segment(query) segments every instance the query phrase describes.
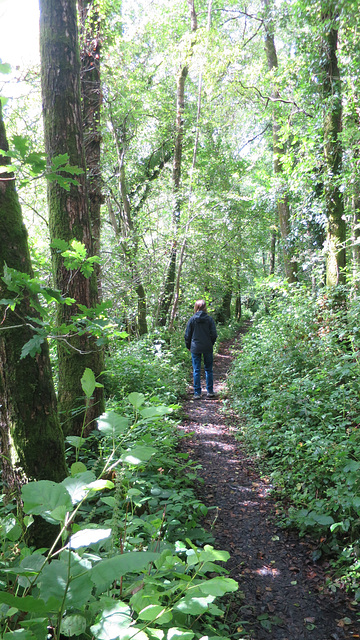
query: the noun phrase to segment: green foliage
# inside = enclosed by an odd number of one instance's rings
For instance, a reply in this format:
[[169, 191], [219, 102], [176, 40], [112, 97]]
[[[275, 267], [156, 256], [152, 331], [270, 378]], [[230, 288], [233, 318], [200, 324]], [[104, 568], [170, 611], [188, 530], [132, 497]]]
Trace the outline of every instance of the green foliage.
[[[275, 288], [273, 284], [266, 294], [268, 313], [259, 312], [250, 333], [244, 338], [242, 352], [234, 366], [229, 381], [234, 407], [245, 415], [243, 430], [247, 440], [270, 473], [277, 490], [289, 495], [293, 506], [288, 510], [287, 523], [297, 525], [301, 532], [310, 531], [322, 541], [316, 555], [324, 551], [345, 558], [347, 548], [352, 550], [346, 562], [357, 564], [355, 548], [360, 534], [360, 483], [358, 471], [360, 467], [359, 408], [359, 333], [357, 325], [358, 301], [347, 310], [325, 293], [321, 298], [316, 298], [304, 289]], [[349, 583], [356, 587], [360, 580], [360, 573], [353, 573]]]
[[[176, 432], [168, 417], [172, 409], [164, 405], [150, 406], [142, 393], [134, 392], [128, 396], [128, 416], [109, 411], [99, 419], [97, 440], [101, 457], [81, 468], [72, 466], [72, 474], [61, 483], [45, 481], [28, 483], [22, 490], [25, 520], [31, 527], [32, 516], [39, 516], [59, 526], [59, 533], [51, 549], [31, 549], [26, 546], [18, 519], [11, 514], [2, 519], [0, 530], [2, 553], [0, 565], [0, 628], [3, 639], [15, 635], [28, 640], [46, 640], [50, 626], [54, 638], [91, 635], [98, 640], [138, 637], [147, 640], [183, 637], [198, 639], [207, 636], [225, 637], [214, 632], [215, 619], [223, 614], [215, 600], [237, 589], [237, 583], [223, 575], [225, 571], [218, 563], [228, 560], [229, 553], [213, 549], [208, 536], [197, 523], [206, 509], [194, 496], [191, 486], [195, 470], [193, 464], [175, 454]], [[88, 371], [84, 373], [83, 386], [87, 395], [92, 392], [94, 384]], [[86, 438], [80, 443], [68, 438], [71, 445], [85, 445]]]
[[117, 402], [133, 391], [143, 393], [157, 397], [163, 402], [170, 403], [176, 402], [186, 391], [186, 373], [181, 362], [186, 352], [182, 333], [175, 337], [181, 341], [181, 347], [177, 348], [174, 344], [169, 342], [163, 334], [154, 332], [136, 341], [118, 343], [116, 337], [111, 343], [112, 352], [107, 361], [105, 380], [105, 388], [108, 396]]

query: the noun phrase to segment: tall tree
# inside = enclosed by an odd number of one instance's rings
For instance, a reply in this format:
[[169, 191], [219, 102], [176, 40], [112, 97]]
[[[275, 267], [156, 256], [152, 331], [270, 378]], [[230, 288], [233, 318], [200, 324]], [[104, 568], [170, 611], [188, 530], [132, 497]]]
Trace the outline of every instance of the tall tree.
[[100, 162], [101, 154], [101, 133], [100, 124], [102, 97], [100, 68], [101, 56], [101, 22], [99, 0], [78, 0], [80, 31], [81, 83], [84, 143], [89, 201], [89, 205], [93, 245], [93, 250], [96, 256], [100, 254], [100, 232], [101, 220], [100, 215], [101, 205], [104, 201], [102, 189], [101, 166]]
[[[59, 239], [68, 243], [75, 239], [83, 243], [89, 256], [93, 256], [93, 242], [89, 209], [83, 136], [83, 124], [80, 91], [80, 60], [77, 21], [76, 0], [40, 0], [40, 35], [41, 69], [45, 147], [49, 163], [57, 156], [66, 154], [70, 164], [81, 168], [83, 172], [67, 192], [58, 182], [50, 182], [48, 188], [50, 236], [52, 244]], [[59, 373], [59, 404], [65, 432], [79, 434], [83, 427], [83, 404], [80, 380], [86, 367], [91, 368], [98, 379], [103, 369], [103, 354], [92, 336], [85, 332], [70, 337], [66, 341], [60, 341], [58, 349]], [[69, 271], [65, 266], [61, 252], [53, 249], [52, 254], [55, 284], [58, 289], [75, 300], [76, 305], [59, 307], [58, 318], [59, 327], [65, 325], [77, 311], [77, 303], [93, 309], [98, 302], [98, 290], [96, 272], [86, 278], [80, 270]], [[103, 390], [98, 387], [87, 415], [88, 425], [103, 411]]]
[[326, 283], [332, 287], [345, 282], [346, 251], [345, 247], [346, 237], [346, 225], [344, 217], [344, 209], [343, 196], [341, 191], [340, 178], [342, 167], [342, 147], [340, 137], [342, 122], [342, 101], [341, 80], [337, 57], [338, 30], [336, 24], [338, 18], [337, 3], [333, 1], [326, 4], [326, 8], [321, 15], [322, 28], [321, 41], [321, 65], [323, 73], [322, 80], [324, 115], [324, 142], [325, 174], [325, 198], [327, 222], [326, 253]]
[[[194, 38], [190, 39], [190, 49], [186, 46], [184, 54], [184, 59], [181, 65], [177, 76], [176, 87], [176, 112], [174, 146], [174, 154], [172, 174], [174, 203], [173, 208], [173, 223], [174, 235], [170, 250], [170, 255], [165, 278], [164, 287], [159, 304], [159, 324], [165, 327], [174, 294], [176, 274], [176, 264], [178, 251], [177, 246], [180, 225], [182, 201], [181, 186], [182, 154], [183, 147], [184, 127], [185, 89], [185, 84], [189, 71], [189, 59], [193, 53]], [[194, 0], [187, 0], [190, 13], [191, 33], [194, 34], [197, 30], [197, 18]]]
[[[292, 254], [292, 249], [290, 241], [291, 226], [290, 219], [290, 210], [286, 184], [279, 194], [277, 200], [277, 206], [280, 230], [282, 240], [285, 272], [286, 277], [289, 282], [295, 282], [297, 279], [297, 263]], [[273, 162], [275, 176], [281, 178], [283, 171], [282, 161], [285, 154], [285, 150], [280, 138], [281, 125], [277, 102], [280, 96], [278, 91], [274, 85], [272, 92], [273, 108], [273, 126], [272, 130], [274, 159]], [[269, 71], [272, 72], [278, 68], [278, 61], [275, 43], [274, 32], [274, 26], [270, 11], [271, 7], [271, 0], [263, 0], [263, 4], [266, 11], [264, 22], [265, 32], [265, 49]]]
[[[61, 481], [67, 474], [64, 452], [64, 441], [57, 414], [56, 398], [53, 383], [47, 342], [40, 344], [34, 357], [28, 355], [21, 359], [23, 345], [33, 339], [39, 316], [34, 307], [36, 299], [30, 297], [28, 289], [15, 288], [10, 269], [16, 270], [33, 279], [26, 229], [24, 225], [13, 174], [5, 170], [11, 159], [0, 155], [0, 295], [2, 308], [0, 334], [0, 410], [1, 462], [6, 493], [18, 495], [19, 486], [27, 479], [45, 479]], [[8, 147], [0, 103], [0, 149], [7, 153]], [[13, 309], [10, 300], [14, 298], [20, 300]]]

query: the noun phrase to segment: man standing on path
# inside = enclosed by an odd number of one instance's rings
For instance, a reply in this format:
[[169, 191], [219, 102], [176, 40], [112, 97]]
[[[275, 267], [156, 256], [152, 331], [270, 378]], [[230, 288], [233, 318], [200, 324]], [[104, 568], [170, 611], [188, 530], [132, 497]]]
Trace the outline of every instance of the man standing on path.
[[185, 343], [187, 348], [191, 351], [193, 371], [194, 391], [194, 398], [197, 399], [201, 398], [201, 382], [200, 378], [201, 372], [201, 357], [203, 354], [207, 393], [207, 398], [214, 398], [215, 396], [213, 389], [213, 346], [217, 337], [217, 333], [215, 323], [212, 317], [208, 315], [205, 300], [201, 299], [196, 301], [194, 309], [195, 313], [188, 321], [185, 333]]

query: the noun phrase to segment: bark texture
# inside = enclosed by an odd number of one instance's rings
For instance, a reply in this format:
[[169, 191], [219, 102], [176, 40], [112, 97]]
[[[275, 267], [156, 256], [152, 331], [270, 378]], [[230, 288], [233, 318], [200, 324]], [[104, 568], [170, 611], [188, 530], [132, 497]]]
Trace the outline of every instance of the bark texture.
[[[40, 38], [44, 128], [46, 152], [50, 163], [59, 154], [68, 154], [70, 164], [84, 169], [83, 173], [68, 192], [56, 182], [50, 182], [48, 188], [50, 240], [61, 239], [69, 242], [74, 238], [85, 245], [89, 256], [94, 255], [86, 179], [80, 87], [80, 61], [77, 22], [76, 0], [40, 0]], [[80, 380], [86, 367], [91, 368], [98, 379], [103, 369], [103, 353], [97, 347], [95, 341], [87, 332], [59, 342], [58, 354], [59, 360], [59, 406], [65, 433], [79, 434], [83, 428], [84, 414], [84, 402]], [[96, 274], [86, 279], [79, 270], [69, 271], [65, 268], [63, 259], [59, 251], [52, 251], [55, 285], [63, 294], [74, 298], [76, 302], [91, 308], [98, 304], [98, 290]], [[97, 388], [86, 418], [87, 429], [92, 428], [94, 419], [104, 410], [103, 389]], [[60, 306], [58, 318], [59, 326], [68, 322], [77, 311], [77, 304], [70, 306]]]
[[[22, 301], [12, 312], [10, 307], [2, 306], [0, 324], [0, 431], [1, 460], [5, 491], [9, 497], [18, 495], [21, 484], [28, 479], [47, 479], [60, 482], [67, 474], [64, 452], [64, 441], [57, 414], [57, 409], [47, 342], [42, 344], [40, 353], [33, 357], [29, 355], [20, 361], [22, 346], [35, 335], [28, 318], [38, 318], [38, 314], [33, 307], [29, 296], [25, 290]], [[13, 175], [2, 171], [2, 167], [8, 163], [8, 159], [0, 156], [0, 271], [3, 276], [4, 265], [33, 277], [28, 246], [26, 230], [24, 226]], [[0, 103], [0, 148], [7, 152], [8, 148]], [[0, 299], [10, 299], [16, 296], [0, 278]]]

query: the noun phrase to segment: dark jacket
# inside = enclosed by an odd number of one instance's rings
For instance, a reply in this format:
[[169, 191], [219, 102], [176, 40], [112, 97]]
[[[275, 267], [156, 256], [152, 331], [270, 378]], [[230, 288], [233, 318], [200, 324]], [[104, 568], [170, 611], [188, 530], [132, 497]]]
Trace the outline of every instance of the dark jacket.
[[215, 323], [211, 316], [209, 316], [205, 311], [199, 311], [193, 315], [188, 322], [185, 333], [185, 342], [186, 346], [191, 352], [195, 354], [211, 352], [213, 351], [213, 346], [217, 337], [217, 333]]

